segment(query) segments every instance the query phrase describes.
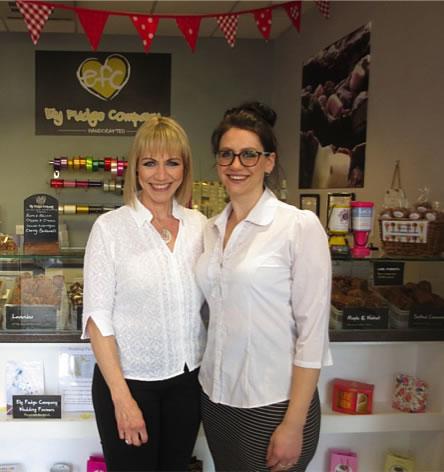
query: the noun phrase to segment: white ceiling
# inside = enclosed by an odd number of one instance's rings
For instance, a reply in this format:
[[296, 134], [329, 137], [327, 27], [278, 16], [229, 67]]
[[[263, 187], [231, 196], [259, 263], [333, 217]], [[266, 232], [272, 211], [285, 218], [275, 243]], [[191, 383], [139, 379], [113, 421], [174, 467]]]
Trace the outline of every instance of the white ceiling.
[[[211, 0], [189, 1], [184, 0], [178, 1], [159, 0], [155, 1], [99, 1], [51, 2], [77, 7], [125, 12], [134, 12], [164, 15], [168, 14], [172, 15], [191, 14], [199, 15], [224, 13], [263, 8], [284, 3], [283, 1], [223, 1]], [[83, 30], [78, 21], [76, 14], [72, 11], [56, 8], [45, 25], [42, 33], [68, 33], [77, 32], [83, 34]], [[14, 2], [0, 1], [0, 31], [21, 32], [27, 31], [24, 21]], [[105, 27], [104, 34], [123, 34], [138, 35], [129, 17], [124, 16], [110, 15]], [[263, 39], [255, 23], [253, 15], [252, 14], [239, 15], [237, 38]], [[284, 8], [274, 8], [273, 13], [270, 39], [274, 39], [288, 29], [293, 27]], [[208, 19], [202, 19], [199, 32], [199, 37], [224, 37], [213, 17]], [[174, 19], [160, 19], [156, 36], [181, 36], [182, 34], [177, 27]], [[315, 5], [311, 2], [303, 2], [303, 13]]]

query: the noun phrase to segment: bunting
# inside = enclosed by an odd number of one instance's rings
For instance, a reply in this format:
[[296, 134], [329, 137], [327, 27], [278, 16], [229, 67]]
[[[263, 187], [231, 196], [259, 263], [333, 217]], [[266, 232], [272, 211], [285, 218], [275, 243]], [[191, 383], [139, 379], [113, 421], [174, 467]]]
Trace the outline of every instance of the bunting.
[[297, 31], [300, 32], [301, 12], [301, 1], [296, 1], [286, 4], [284, 7], [289, 17]]
[[[193, 52], [195, 49], [199, 33], [200, 24], [202, 19], [215, 19], [226, 40], [230, 47], [234, 47], [236, 40], [239, 16], [246, 14], [253, 14], [259, 31], [266, 41], [270, 38], [272, 24], [272, 16], [274, 8], [284, 8], [290, 20], [295, 28], [300, 32], [301, 16], [301, 0], [291, 1], [284, 3], [272, 5], [268, 7], [239, 11], [230, 14], [225, 13], [198, 15], [151, 15], [145, 14], [81, 8], [56, 2], [50, 2], [35, 0], [16, 0], [17, 5], [24, 18], [27, 27], [30, 33], [32, 41], [36, 45], [46, 22], [55, 8], [73, 11], [77, 16], [93, 50], [98, 48], [109, 15], [126, 16], [130, 18], [141, 39], [145, 52], [148, 52], [157, 31], [159, 20], [164, 19], [175, 19], [177, 25]], [[327, 19], [330, 15], [330, 0], [315, 0], [320, 13]]]
[[89, 40], [91, 46], [93, 50], [96, 50], [99, 44], [109, 13], [105, 11], [95, 10], [77, 9], [76, 11], [80, 22]]
[[180, 16], [176, 18], [176, 22], [183, 35], [190, 47], [193, 52], [194, 52], [197, 40], [200, 25], [201, 17], [199, 16]]
[[19, 9], [23, 16], [33, 42], [35, 46], [39, 39], [42, 30], [47, 20], [54, 10], [54, 6], [41, 5], [36, 3], [32, 3], [24, 1], [19, 0], [16, 2]]
[[268, 40], [271, 32], [272, 16], [272, 12], [271, 8], [266, 8], [254, 12], [255, 20], [259, 30], [265, 40]]
[[153, 16], [139, 16], [133, 15], [131, 19], [142, 40], [145, 52], [149, 51], [150, 47], [156, 33], [159, 21], [159, 17]]
[[239, 15], [235, 14], [230, 15], [222, 15], [217, 17], [217, 21], [219, 26], [225, 37], [228, 43], [232, 47], [234, 47], [236, 39], [238, 20]]
[[317, 6], [319, 11], [325, 19], [328, 19], [330, 16], [330, 1], [328, 0], [315, 0], [315, 2]]

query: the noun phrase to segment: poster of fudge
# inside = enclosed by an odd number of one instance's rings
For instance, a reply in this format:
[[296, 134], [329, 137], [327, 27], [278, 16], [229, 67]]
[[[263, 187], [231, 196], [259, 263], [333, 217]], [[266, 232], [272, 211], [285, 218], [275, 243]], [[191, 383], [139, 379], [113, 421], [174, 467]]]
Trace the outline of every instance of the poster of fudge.
[[299, 188], [355, 188], [364, 186], [368, 90], [370, 67], [370, 42], [371, 22], [332, 44], [304, 62], [302, 82], [299, 181]]

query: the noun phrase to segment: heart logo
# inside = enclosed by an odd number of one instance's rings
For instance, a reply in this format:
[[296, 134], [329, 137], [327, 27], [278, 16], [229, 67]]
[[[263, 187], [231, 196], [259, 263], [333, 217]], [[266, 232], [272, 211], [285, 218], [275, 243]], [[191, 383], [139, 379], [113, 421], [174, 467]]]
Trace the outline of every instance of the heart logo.
[[130, 65], [128, 61], [124, 56], [117, 54], [113, 54], [108, 56], [103, 64], [96, 58], [88, 58], [81, 63], [77, 70], [77, 77], [82, 87], [93, 95], [105, 101], [112, 100], [124, 88], [128, 81], [130, 76]]

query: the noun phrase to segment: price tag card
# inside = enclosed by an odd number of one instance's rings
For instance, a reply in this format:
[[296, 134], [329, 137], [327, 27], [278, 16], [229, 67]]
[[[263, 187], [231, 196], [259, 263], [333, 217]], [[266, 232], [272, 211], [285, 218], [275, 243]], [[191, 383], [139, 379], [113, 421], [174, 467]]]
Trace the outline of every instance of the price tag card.
[[355, 307], [353, 308], [344, 308], [342, 320], [343, 329], [384, 329], [388, 328], [388, 308], [377, 308]]
[[375, 286], [399, 285], [403, 285], [404, 267], [404, 262], [378, 261], [373, 262], [373, 277]]
[[412, 307], [409, 314], [409, 319], [408, 324], [409, 328], [444, 328], [444, 313], [442, 309], [438, 309], [434, 307], [429, 304], [425, 304], [419, 305], [419, 304]]
[[49, 329], [54, 330], [57, 326], [57, 308], [53, 305], [5, 305], [6, 325], [6, 329], [32, 330]]

